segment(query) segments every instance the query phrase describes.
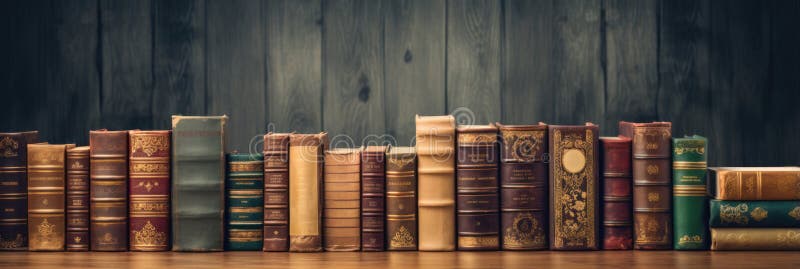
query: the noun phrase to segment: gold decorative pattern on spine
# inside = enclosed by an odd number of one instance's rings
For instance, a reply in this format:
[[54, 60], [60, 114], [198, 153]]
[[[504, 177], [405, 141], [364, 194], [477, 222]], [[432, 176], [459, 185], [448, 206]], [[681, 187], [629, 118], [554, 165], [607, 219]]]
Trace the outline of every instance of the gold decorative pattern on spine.
[[7, 158], [14, 157], [18, 156], [18, 151], [19, 145], [17, 141], [10, 137], [7, 136], [0, 140], [0, 155], [3, 157]]
[[788, 215], [798, 221], [800, 221], [800, 207], [796, 207], [788, 213]]
[[242, 162], [239, 161], [235, 162], [229, 162], [229, 172], [258, 172], [262, 170], [263, 168], [263, 162], [261, 161], [250, 161]]
[[742, 203], [735, 206], [725, 205], [724, 204], [720, 205], [720, 219], [723, 224], [731, 223], [742, 224], [747, 224], [749, 220], [746, 214], [748, 211], [748, 204]]
[[159, 151], [166, 151], [169, 149], [170, 137], [163, 135], [149, 135], [138, 133], [134, 133], [131, 137], [131, 150], [135, 152], [140, 150], [144, 153], [149, 157], [153, 154]]
[[148, 220], [141, 230], [137, 231], [133, 230], [134, 236], [134, 245], [139, 246], [162, 246], [166, 245], [166, 237], [165, 233], [157, 231], [154, 225]]
[[750, 214], [751, 217], [754, 221], [759, 222], [767, 218], [768, 216], [768, 212], [764, 209], [760, 207], [757, 207], [751, 211]]
[[526, 161], [535, 161], [534, 153], [539, 151], [542, 147], [545, 135], [545, 130], [539, 131], [506, 131], [502, 132], [503, 141], [504, 141], [503, 145], [506, 152], [511, 152], [514, 159]]
[[[552, 159], [554, 163], [553, 176], [558, 181], [554, 182], [554, 193], [561, 197], [554, 197], [554, 219], [556, 224], [554, 244], [557, 247], [574, 247], [595, 246], [594, 220], [595, 208], [587, 205], [594, 205], [594, 193], [590, 193], [594, 188], [594, 183], [591, 179], [594, 173], [593, 158], [585, 158], [585, 156], [594, 156], [594, 136], [591, 130], [586, 130], [584, 139], [576, 134], [567, 134], [562, 137], [561, 130], [554, 130], [554, 137], [555, 153]], [[582, 170], [573, 172], [566, 170], [563, 161], [564, 153], [575, 149], [584, 156], [585, 163]]]
[[545, 243], [544, 229], [541, 224], [529, 212], [525, 212], [516, 215], [511, 226], [506, 229], [503, 243], [508, 247], [513, 248], [517, 248], [533, 246], [543, 246]]
[[396, 232], [391, 238], [390, 243], [391, 247], [399, 248], [414, 247], [414, 238], [405, 226], [401, 225]]

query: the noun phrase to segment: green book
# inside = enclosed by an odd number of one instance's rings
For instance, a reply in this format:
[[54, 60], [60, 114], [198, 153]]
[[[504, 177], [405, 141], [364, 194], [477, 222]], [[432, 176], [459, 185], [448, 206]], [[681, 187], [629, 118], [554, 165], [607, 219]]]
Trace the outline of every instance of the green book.
[[172, 233], [173, 251], [223, 251], [225, 192], [224, 182], [225, 174], [225, 163], [224, 154], [225, 150], [224, 135], [226, 116], [209, 117], [189, 116], [172, 116], [173, 144], [172, 191]]
[[708, 215], [706, 184], [707, 157], [706, 152], [707, 142], [706, 138], [697, 135], [680, 138], [673, 138], [673, 196], [674, 250], [697, 250], [708, 249], [708, 229], [707, 225]]
[[262, 250], [263, 242], [263, 193], [264, 189], [263, 178], [263, 157], [261, 153], [247, 154], [232, 153], [227, 155], [228, 166], [226, 183], [227, 193], [227, 219], [226, 250]]
[[710, 202], [710, 214], [709, 225], [712, 227], [764, 227], [787, 228], [795, 228], [800, 227], [800, 201], [731, 201], [712, 199]]

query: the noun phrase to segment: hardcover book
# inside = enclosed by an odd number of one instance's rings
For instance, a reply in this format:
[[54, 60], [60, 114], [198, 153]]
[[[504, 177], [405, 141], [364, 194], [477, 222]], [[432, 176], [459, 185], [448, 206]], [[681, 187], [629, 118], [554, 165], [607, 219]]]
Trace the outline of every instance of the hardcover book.
[[157, 131], [143, 131], [135, 130], [129, 132], [129, 224], [129, 233], [130, 251], [169, 251], [168, 244], [170, 232], [169, 221], [170, 165], [171, 139], [169, 130]]
[[116, 131], [99, 130], [90, 132], [90, 227], [91, 251], [128, 251], [128, 191], [127, 187], [128, 181], [128, 131]]
[[452, 115], [440, 116], [421, 116], [417, 115], [415, 120], [416, 128], [416, 147], [418, 159], [418, 217], [419, 221], [418, 232], [418, 250], [423, 251], [454, 251], [456, 246], [455, 241], [456, 233], [455, 220], [455, 119]]
[[69, 148], [66, 152], [66, 182], [67, 186], [66, 193], [66, 251], [89, 251], [89, 236], [89, 170], [90, 164], [89, 155], [90, 150], [88, 146]]
[[711, 228], [711, 250], [747, 250], [751, 251], [758, 250], [779, 250], [783, 251], [792, 250], [800, 250], [800, 228]]
[[386, 181], [385, 174], [385, 154], [388, 150], [388, 146], [367, 146], [362, 150], [361, 171], [361, 194], [362, 198], [361, 203], [361, 229], [362, 251], [383, 251], [385, 248], [385, 188]]
[[633, 202], [634, 212], [634, 249], [672, 249], [672, 208], [671, 145], [671, 123], [667, 122], [637, 123], [624, 122], [619, 123], [620, 134], [632, 139]]
[[603, 220], [602, 231], [603, 249], [612, 250], [631, 250], [633, 245], [632, 198], [631, 139], [624, 137], [599, 137], [602, 150], [601, 159], [601, 166], [603, 197]]
[[417, 250], [417, 189], [416, 166], [416, 151], [414, 147], [392, 147], [387, 154], [386, 171], [386, 236], [387, 246], [388, 250]]
[[322, 216], [324, 153], [328, 143], [327, 134], [323, 132], [318, 134], [294, 134], [290, 135], [289, 157], [290, 161], [289, 176], [289, 219], [289, 251], [296, 252], [317, 252], [322, 251]]
[[491, 125], [466, 125], [457, 127], [457, 205], [457, 216], [458, 250], [498, 250], [500, 245], [499, 230], [498, 163], [499, 155], [497, 126]]
[[599, 129], [595, 124], [588, 123], [584, 126], [561, 126], [549, 125], [550, 187], [550, 211], [552, 215], [550, 221], [550, 250], [598, 250], [599, 211], [598, 204], [598, 148], [598, 135]]
[[709, 169], [709, 190], [712, 196], [721, 200], [800, 200], [800, 167], [717, 167]]
[[263, 197], [264, 193], [263, 189], [264, 183], [263, 167], [264, 161], [261, 153], [248, 154], [242, 153], [232, 153], [227, 155], [227, 180], [226, 184], [227, 192], [227, 227], [226, 250], [263, 250]]
[[15, 251], [28, 249], [28, 231], [27, 184], [27, 145], [38, 142], [39, 136], [37, 130], [27, 132], [0, 133], [0, 196], [3, 196], [0, 200], [0, 251], [11, 250]]
[[706, 147], [707, 143], [705, 138], [700, 136], [689, 136], [682, 138], [673, 138], [673, 194], [674, 250], [699, 250], [708, 248], [708, 206], [706, 184], [706, 176], [707, 164]]
[[360, 190], [361, 180], [361, 150], [356, 148], [329, 149], [325, 154], [324, 203], [324, 247], [326, 251], [357, 251], [361, 249], [361, 194]]
[[288, 251], [288, 232], [289, 210], [288, 206], [289, 198], [289, 133], [269, 133], [264, 136], [264, 147], [263, 151], [264, 163], [264, 198], [263, 251]]
[[228, 116], [172, 116], [172, 185], [171, 190], [172, 210], [172, 251], [220, 251], [224, 250], [224, 244], [225, 174], [225, 128]]
[[800, 228], [800, 201], [729, 201], [713, 199], [710, 202], [710, 216], [708, 224], [712, 227], [746, 227], [750, 228], [757, 227], [767, 227]]
[[66, 149], [76, 147], [73, 145], [29, 144], [28, 149], [28, 217], [29, 251], [63, 251], [65, 247], [65, 162]]
[[536, 250], [548, 248], [547, 234], [549, 225], [547, 213], [548, 207], [548, 158], [547, 125], [542, 123], [535, 125], [503, 125], [498, 123], [500, 136], [502, 142], [500, 164], [500, 198], [501, 222], [500, 229], [502, 241], [502, 249], [507, 250]]

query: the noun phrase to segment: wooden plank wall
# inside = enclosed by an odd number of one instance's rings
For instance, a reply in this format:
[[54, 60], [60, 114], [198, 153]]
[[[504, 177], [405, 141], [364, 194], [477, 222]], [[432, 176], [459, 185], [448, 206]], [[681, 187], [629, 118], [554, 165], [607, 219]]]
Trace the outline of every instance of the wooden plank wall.
[[603, 135], [615, 135], [618, 121], [672, 121], [674, 135], [701, 134], [709, 136], [711, 165], [800, 165], [800, 68], [799, 1], [790, 0], [763, 1], [676, 0], [507, 0], [501, 1], [465, 0], [234, 0], [120, 1], [104, 0], [34, 0], [0, 2], [0, 37], [0, 88], [2, 95], [0, 130], [41, 129], [43, 139], [55, 143], [87, 143], [88, 129], [168, 129], [170, 115], [228, 114], [231, 118], [228, 133], [229, 148], [245, 152], [259, 147], [258, 136], [267, 131], [329, 132], [336, 146], [354, 146], [391, 137], [397, 145], [413, 144], [415, 114], [456, 114], [459, 123], [485, 124], [489, 122], [575, 124], [591, 121], [600, 124]]

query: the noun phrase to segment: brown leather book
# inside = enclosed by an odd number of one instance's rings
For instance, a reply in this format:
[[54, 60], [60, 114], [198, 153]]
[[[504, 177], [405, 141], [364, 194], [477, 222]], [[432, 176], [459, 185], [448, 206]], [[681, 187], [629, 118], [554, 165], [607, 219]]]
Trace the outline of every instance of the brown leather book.
[[422, 116], [416, 115], [416, 146], [418, 158], [418, 214], [419, 222], [418, 231], [419, 251], [454, 251], [456, 246], [455, 202], [455, 119], [452, 115], [440, 116]]
[[288, 251], [289, 193], [289, 140], [290, 134], [286, 133], [269, 133], [264, 136], [264, 147], [263, 151], [264, 163], [264, 210], [263, 251]]
[[361, 205], [361, 223], [362, 229], [361, 233], [362, 247], [362, 251], [385, 251], [385, 186], [386, 182], [385, 173], [385, 154], [390, 147], [384, 146], [368, 146], [362, 150], [361, 171], [361, 194], [362, 198]]
[[63, 251], [65, 246], [65, 174], [65, 158], [66, 150], [75, 147], [74, 145], [29, 144], [28, 149], [28, 215], [29, 251]]
[[598, 174], [598, 139], [599, 127], [588, 122], [585, 126], [561, 126], [549, 125], [550, 209], [552, 213], [550, 221], [550, 250], [598, 250], [599, 211], [598, 192], [599, 185]]
[[634, 240], [634, 249], [645, 250], [672, 249], [672, 215], [671, 134], [671, 122], [634, 123], [621, 121], [619, 125], [620, 134], [632, 139], [633, 206]]
[[[714, 199], [725, 200], [787, 200], [796, 201], [800, 200], [800, 167], [713, 167], [709, 169], [708, 189]], [[798, 210], [798, 216], [800, 216], [800, 210]]]
[[602, 231], [603, 249], [612, 250], [627, 250], [632, 248], [632, 196], [631, 145], [631, 139], [626, 137], [600, 137], [602, 151], [601, 160], [603, 212], [603, 222]]
[[361, 225], [360, 221], [361, 207], [361, 195], [360, 191], [361, 177], [360, 173], [361, 165], [361, 150], [356, 148], [341, 148], [326, 151], [325, 158], [324, 201], [324, 242], [326, 251], [359, 251], [361, 246]]
[[128, 246], [128, 207], [127, 198], [128, 164], [128, 131], [115, 131], [99, 130], [90, 132], [90, 225], [91, 251], [126, 251]]
[[502, 241], [502, 249], [507, 250], [536, 250], [548, 248], [547, 241], [548, 222], [547, 213], [548, 150], [547, 135], [547, 125], [542, 123], [535, 125], [503, 125], [498, 123], [502, 143], [500, 163], [501, 224], [500, 228]]
[[416, 149], [413, 147], [392, 147], [387, 154], [386, 171], [386, 237], [388, 250], [417, 250], [417, 189], [416, 166]]
[[318, 134], [290, 134], [289, 162], [289, 251], [296, 252], [317, 252], [322, 251], [322, 220], [323, 198], [324, 152], [328, 145], [327, 134], [323, 132]]
[[169, 217], [170, 213], [170, 175], [171, 131], [167, 130], [157, 131], [142, 131], [137, 130], [129, 132], [129, 219], [129, 233], [130, 251], [169, 251], [170, 225]]
[[497, 126], [491, 125], [465, 125], [457, 127], [457, 192], [456, 196], [458, 243], [458, 250], [498, 250], [500, 245], [499, 234], [499, 226], [498, 167], [499, 152]]
[[88, 251], [89, 249], [89, 177], [89, 165], [90, 167], [89, 154], [90, 148], [87, 146], [71, 148], [66, 151], [66, 174], [67, 178], [66, 201], [66, 251]]
[[0, 133], [0, 251], [16, 251], [28, 249], [27, 204], [27, 145], [35, 143], [39, 140], [38, 131]]

